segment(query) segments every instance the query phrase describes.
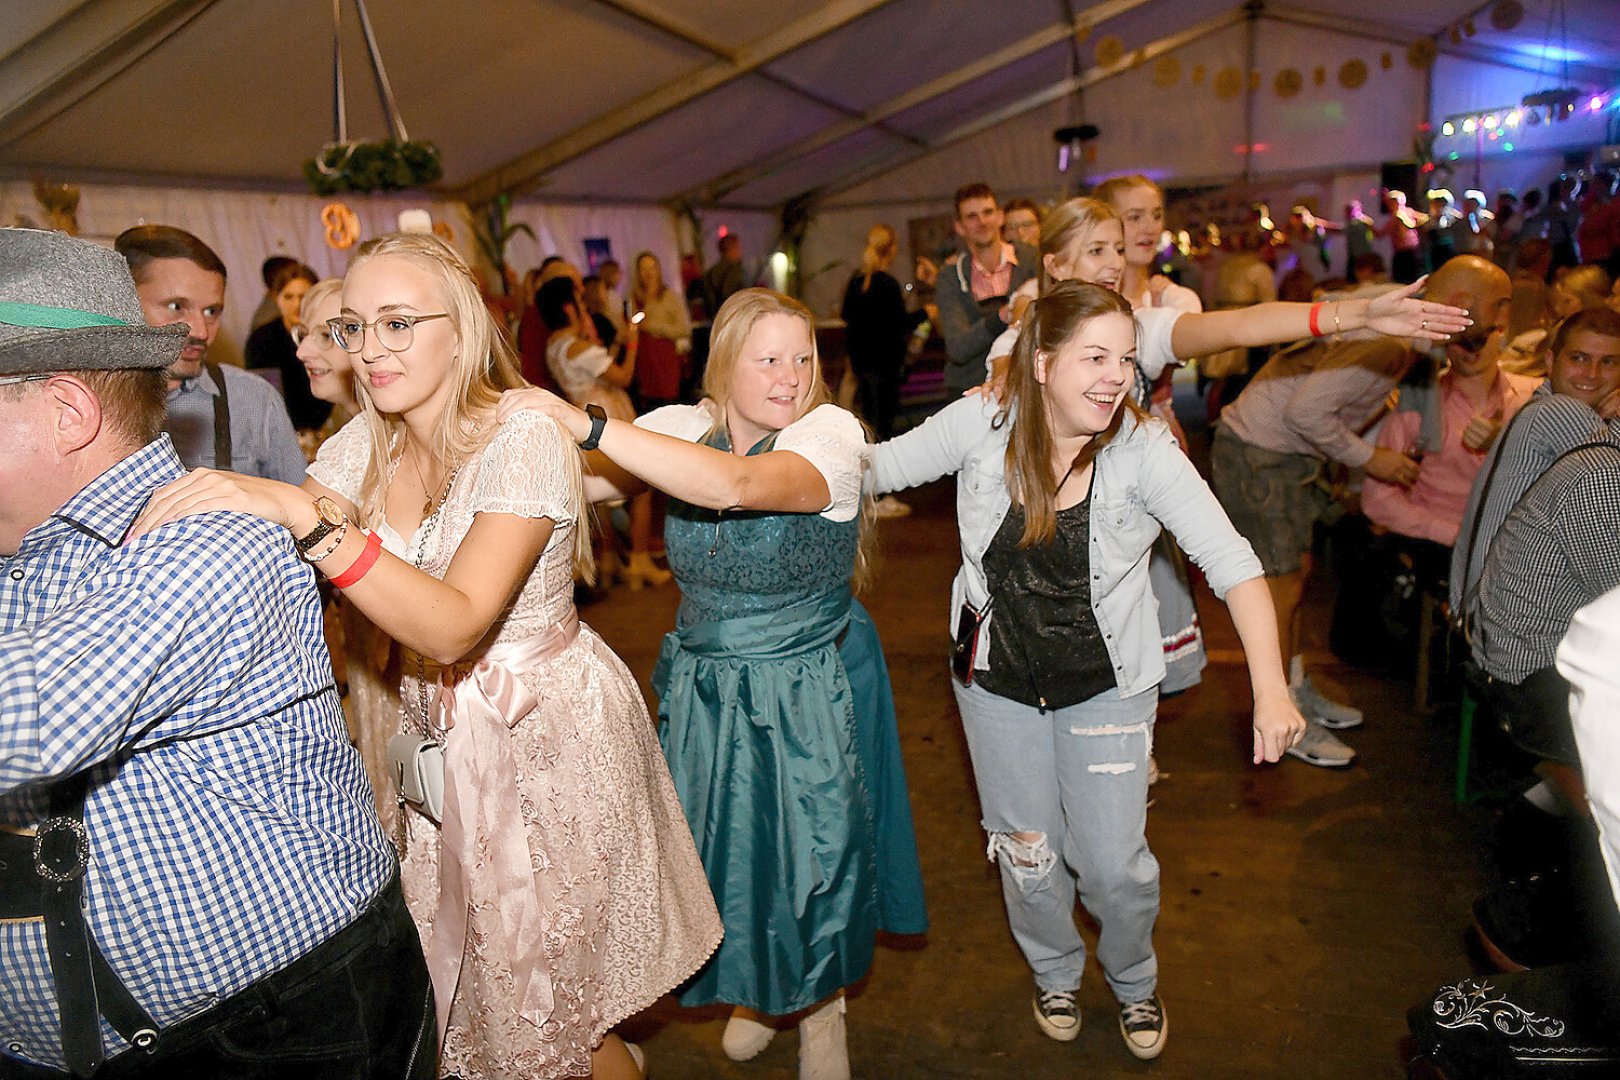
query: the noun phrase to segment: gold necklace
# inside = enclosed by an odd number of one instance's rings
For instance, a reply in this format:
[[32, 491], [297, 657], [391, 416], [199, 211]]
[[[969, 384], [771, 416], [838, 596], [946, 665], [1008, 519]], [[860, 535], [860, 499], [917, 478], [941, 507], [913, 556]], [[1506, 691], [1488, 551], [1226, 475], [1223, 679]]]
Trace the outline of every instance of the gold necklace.
[[425, 520], [430, 517], [436, 506], [447, 491], [450, 481], [454, 478], [455, 470], [447, 470], [444, 478], [436, 490], [430, 491], [418, 462], [414, 453], [414, 447], [407, 442], [401, 454], [408, 457], [418, 478], [419, 485], [425, 496], [421, 516]]

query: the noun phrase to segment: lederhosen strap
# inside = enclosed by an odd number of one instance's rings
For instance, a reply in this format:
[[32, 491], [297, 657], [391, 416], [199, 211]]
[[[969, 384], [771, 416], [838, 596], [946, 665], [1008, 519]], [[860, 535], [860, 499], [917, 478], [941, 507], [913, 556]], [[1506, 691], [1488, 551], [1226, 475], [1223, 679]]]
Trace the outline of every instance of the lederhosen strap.
[[90, 781], [84, 773], [54, 785], [50, 802], [52, 816], [31, 837], [15, 832], [0, 833], [0, 859], [7, 885], [0, 903], [0, 917], [43, 920], [49, 961], [56, 989], [64, 1057], [72, 1075], [87, 1078], [104, 1060], [99, 1019], [104, 1016], [119, 1034], [137, 1048], [149, 1051], [157, 1045], [157, 1026], [112, 970], [87, 928], [82, 905], [83, 880], [89, 865], [89, 842], [82, 818]]
[[1459, 594], [1463, 597], [1464, 611], [1452, 613], [1458, 625], [1464, 629], [1466, 638], [1468, 619], [1466, 614], [1472, 589], [1468, 576], [1484, 513], [1492, 486], [1506, 449], [1506, 440], [1525, 410], [1522, 408], [1516, 412], [1499, 434], [1496, 443], [1496, 452], [1484, 480], [1469, 529], [1463, 559], [1463, 580], [1460, 584]]
[[231, 470], [233, 466], [230, 420], [226, 382], [219, 363], [208, 361], [204, 365], [216, 387], [217, 391], [214, 401], [214, 421], [215, 469]]

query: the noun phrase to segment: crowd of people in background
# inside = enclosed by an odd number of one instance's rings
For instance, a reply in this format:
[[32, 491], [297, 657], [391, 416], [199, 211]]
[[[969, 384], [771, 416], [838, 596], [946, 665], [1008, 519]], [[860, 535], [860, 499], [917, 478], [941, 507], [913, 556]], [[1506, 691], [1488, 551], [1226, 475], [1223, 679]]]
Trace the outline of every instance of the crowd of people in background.
[[[966, 183], [950, 207], [955, 243], [907, 257], [894, 226], [874, 222], [841, 295], [842, 355], [823, 354], [815, 313], [753, 281], [736, 234], [721, 235], [714, 265], [676, 281], [651, 251], [584, 270], [558, 253], [525, 275], [515, 305], [492, 305], [452, 245], [426, 233], [391, 233], [361, 245], [342, 279], [324, 280], [293, 256], [267, 258], [244, 370], [210, 361], [228, 270], [202, 239], [164, 224], [133, 227], [105, 249], [29, 229], [0, 232], [0, 408], [18, 447], [0, 455], [0, 557], [13, 567], [0, 612], [0, 826], [76, 836], [5, 900], [8, 998], [24, 1004], [0, 1076], [86, 1075], [110, 1057], [130, 1076], [235, 1075], [220, 1046], [283, 1041], [258, 1052], [369, 1061], [374, 1076], [641, 1077], [645, 1056], [613, 1029], [662, 995], [729, 1008], [722, 1051], [743, 1062], [796, 1026], [803, 1080], [849, 1080], [845, 990], [868, 975], [878, 932], [921, 935], [929, 926], [889, 678], [876, 628], [861, 602], [877, 519], [910, 512], [892, 493], [954, 475], [963, 562], [950, 594], [951, 678], [1012, 936], [1030, 970], [1033, 1021], [1052, 1040], [1075, 1039], [1086, 950], [1072, 915], [1077, 897], [1102, 927], [1096, 946], [1126, 1050], [1144, 1060], [1162, 1053], [1170, 1030], [1153, 941], [1160, 873], [1145, 834], [1159, 698], [1197, 687], [1205, 659], [1197, 596], [1205, 585], [1231, 609], [1254, 689], [1252, 762], [1349, 768], [1362, 712], [1307, 667], [1305, 642], [1330, 634], [1350, 661], [1391, 670], [1432, 647], [1416, 628], [1430, 610], [1458, 645], [1434, 687], [1491, 716], [1531, 783], [1507, 811], [1475, 929], [1498, 964], [1530, 973], [1500, 993], [1522, 1011], [1571, 1016], [1532, 1032], [1552, 1052], [1605, 1039], [1592, 1024], [1615, 989], [1620, 930], [1597, 821], [1617, 805], [1614, 738], [1579, 702], [1599, 701], [1620, 559], [1620, 210], [1611, 172], [1527, 192], [1382, 191], [1379, 209], [1256, 206], [1242, 229], [1175, 228], [1163, 189], [1133, 173], [1051, 206]], [[577, 609], [611, 588], [673, 584], [683, 597], [653, 674], [656, 708]], [[1413, 1010], [1412, 1029], [1431, 1052], [1482, 1061], [1500, 1045], [1458, 1041], [1447, 1014], [1466, 981]], [[1309, 625], [1303, 592], [1326, 551], [1340, 580], [1333, 628]], [[141, 947], [139, 925], [170, 927], [156, 952]]]

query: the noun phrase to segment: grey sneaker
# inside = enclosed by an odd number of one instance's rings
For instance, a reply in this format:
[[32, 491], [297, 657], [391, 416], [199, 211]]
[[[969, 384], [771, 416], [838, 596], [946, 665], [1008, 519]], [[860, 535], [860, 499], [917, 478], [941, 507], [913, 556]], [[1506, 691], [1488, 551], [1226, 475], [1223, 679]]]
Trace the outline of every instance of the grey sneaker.
[[1050, 990], [1037, 990], [1033, 1004], [1035, 1018], [1042, 1032], [1052, 1039], [1065, 1042], [1074, 1040], [1080, 1032], [1081, 1020], [1076, 991]]
[[1167, 1018], [1161, 999], [1157, 994], [1140, 1001], [1122, 1004], [1119, 1021], [1121, 1033], [1127, 1048], [1138, 1059], [1146, 1060], [1155, 1058], [1160, 1055], [1167, 1037], [1168, 1025]]
[[1327, 730], [1314, 717], [1307, 721], [1307, 728], [1299, 743], [1287, 749], [1286, 753], [1313, 765], [1330, 768], [1339, 768], [1349, 766], [1356, 756], [1356, 752]]
[[1347, 730], [1361, 726], [1365, 720], [1361, 710], [1328, 698], [1316, 689], [1309, 676], [1304, 676], [1290, 688], [1295, 706], [1303, 715], [1318, 722], [1324, 727], [1335, 730]]

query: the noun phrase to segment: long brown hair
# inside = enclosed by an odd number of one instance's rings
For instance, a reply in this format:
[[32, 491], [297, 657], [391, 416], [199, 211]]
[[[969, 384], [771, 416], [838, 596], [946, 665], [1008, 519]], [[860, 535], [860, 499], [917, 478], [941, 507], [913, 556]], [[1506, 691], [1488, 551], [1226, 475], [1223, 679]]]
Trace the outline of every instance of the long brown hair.
[[[1050, 543], [1056, 533], [1056, 495], [1062, 479], [1053, 476], [1054, 443], [1044, 383], [1036, 377], [1037, 353], [1045, 357], [1049, 371], [1063, 345], [1093, 318], [1113, 312], [1132, 319], [1131, 304], [1113, 290], [1076, 281], [1054, 282], [1044, 295], [1031, 304], [1013, 350], [1009, 366], [1004, 402], [995, 422], [1012, 424], [1005, 456], [1005, 474], [1012, 501], [1022, 507], [1026, 523], [1018, 544], [1021, 548]], [[1127, 387], [1108, 427], [1085, 443], [1067, 471], [1082, 472], [1118, 433], [1128, 412], [1138, 421], [1145, 415], [1129, 394]]]

